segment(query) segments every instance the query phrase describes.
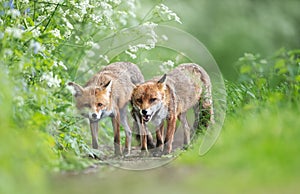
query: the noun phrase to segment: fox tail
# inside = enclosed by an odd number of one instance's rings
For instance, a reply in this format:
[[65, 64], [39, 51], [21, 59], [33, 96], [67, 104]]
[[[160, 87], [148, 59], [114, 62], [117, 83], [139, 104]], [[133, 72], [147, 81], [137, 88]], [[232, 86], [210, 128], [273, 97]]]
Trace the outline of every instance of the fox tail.
[[198, 103], [194, 106], [195, 117], [194, 126], [193, 124], [194, 130], [200, 130], [200, 132], [207, 127], [215, 122], [214, 119], [213, 99], [212, 98], [212, 87], [209, 75], [207, 73], [202, 67], [198, 67], [201, 75], [202, 89], [202, 94], [200, 98]]

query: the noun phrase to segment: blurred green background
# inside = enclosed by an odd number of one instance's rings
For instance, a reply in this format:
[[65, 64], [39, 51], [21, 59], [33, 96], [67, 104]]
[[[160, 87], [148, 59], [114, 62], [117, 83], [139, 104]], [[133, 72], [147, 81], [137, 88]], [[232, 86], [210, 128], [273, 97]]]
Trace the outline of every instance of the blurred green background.
[[178, 25], [179, 28], [183, 29], [199, 39], [208, 49], [213, 55], [226, 79], [234, 80], [239, 75], [234, 68], [235, 61], [246, 52], [254, 53], [258, 53], [264, 56], [270, 56], [275, 52], [281, 48], [294, 49], [299, 48], [300, 44], [299, 34], [300, 33], [299, 1], [295, 0], [280, 1], [280, 0], [224, 0], [223, 1], [215, 0], [207, 1], [209, 0], [173, 0], [164, 2], [181, 17], [183, 25]]
[[[76, 6], [79, 1], [63, 1], [57, 6], [58, 1], [1, 1], [0, 20], [0, 108], [0, 193], [60, 193], [223, 193], [298, 193], [300, 177], [300, 140], [300, 104], [300, 16], [299, 12], [300, 2], [296, 0], [262, 0], [207, 0], [125, 1], [119, 6], [118, 1], [108, 1], [111, 7], [102, 5], [101, 9], [115, 12], [108, 13], [100, 23], [94, 7]], [[159, 3], [164, 3], [180, 17], [182, 24], [174, 23], [174, 18], [164, 20], [162, 12], [157, 11], [149, 21], [175, 26], [188, 32], [204, 43], [217, 62], [226, 80], [227, 98], [227, 114], [223, 129], [215, 146], [205, 156], [199, 156], [198, 151], [201, 140], [197, 141], [191, 148], [184, 152], [173, 162], [160, 168], [144, 171], [128, 171], [115, 168], [96, 160], [89, 159], [85, 155], [93, 153], [89, 146], [90, 137], [85, 122], [81, 127], [77, 123], [81, 119], [74, 116], [72, 97], [65, 87], [66, 82], [75, 79], [82, 66], [90, 66], [83, 59], [93, 54], [86, 52], [95, 46], [93, 42], [94, 34], [99, 33], [103, 39], [113, 32], [148, 21], [146, 14]], [[75, 15], [85, 11], [93, 17]], [[91, 74], [95, 73], [87, 69], [82, 69]], [[110, 133], [102, 132], [106, 135], [110, 138]], [[159, 14], [159, 21], [155, 16]]]

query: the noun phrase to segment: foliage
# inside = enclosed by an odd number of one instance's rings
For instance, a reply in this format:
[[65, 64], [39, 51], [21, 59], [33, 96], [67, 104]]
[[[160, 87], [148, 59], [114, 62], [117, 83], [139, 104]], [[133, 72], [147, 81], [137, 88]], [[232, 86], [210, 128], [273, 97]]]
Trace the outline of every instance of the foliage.
[[227, 82], [227, 89], [229, 100], [229, 112], [235, 111], [238, 107], [251, 108], [249, 104], [250, 102], [254, 102], [260, 105], [267, 103], [273, 104], [296, 105], [300, 98], [300, 50], [295, 50], [287, 51], [283, 49], [279, 51], [272, 57], [268, 59], [264, 59], [258, 55], [247, 53], [237, 61], [236, 66], [239, 72], [239, 76], [236, 83], [231, 82]]
[[283, 46], [289, 50], [299, 48], [300, 42], [299, 36], [300, 32], [300, 20], [298, 7], [300, 7], [300, 1], [296, 0], [280, 1], [282, 0], [266, 0], [262, 1], [254, 0], [241, 0], [237, 1], [229, 0], [224, 0], [220, 3], [219, 1], [199, 0], [170, 0], [165, 2], [171, 9], [175, 10], [177, 14], [181, 17], [183, 24], [179, 27], [190, 33], [205, 44], [216, 60], [225, 78], [233, 81], [239, 76], [232, 65], [238, 57], [242, 56], [244, 52], [253, 53], [258, 53], [264, 56], [270, 56]]
[[[138, 25], [150, 26], [147, 30], [161, 22], [172, 21], [180, 22], [179, 17], [166, 6], [159, 3], [144, 16], [137, 12], [140, 4], [138, 0], [110, 0], [100, 1], [88, 0], [80, 1], [74, 0], [70, 1], [58, 0], [34, 1], [22, 0], [18, 1], [8, 0], [0, 3], [0, 55], [1, 75], [7, 75], [2, 85], [9, 83], [12, 103], [8, 103], [6, 108], [2, 109], [2, 113], [12, 110], [10, 123], [15, 123], [11, 130], [20, 133], [31, 134], [36, 137], [28, 137], [33, 146], [24, 148], [27, 151], [45, 152], [44, 148], [35, 146], [39, 142], [44, 145], [48, 145], [47, 150], [50, 151], [48, 160], [39, 163], [49, 170], [63, 170], [82, 169], [89, 165], [91, 161], [81, 158], [94, 152], [89, 146], [89, 131], [86, 124], [83, 128], [80, 124], [83, 119], [76, 116], [71, 94], [65, 86], [68, 81], [75, 79], [86, 56], [91, 55], [90, 51], [96, 48], [101, 50], [101, 40], [119, 32], [126, 28]], [[138, 45], [131, 45], [127, 50], [139, 49], [151, 45], [148, 49], [152, 49], [155, 45], [155, 35], [153, 35], [153, 41]], [[103, 60], [107, 63], [112, 60], [103, 55]]]

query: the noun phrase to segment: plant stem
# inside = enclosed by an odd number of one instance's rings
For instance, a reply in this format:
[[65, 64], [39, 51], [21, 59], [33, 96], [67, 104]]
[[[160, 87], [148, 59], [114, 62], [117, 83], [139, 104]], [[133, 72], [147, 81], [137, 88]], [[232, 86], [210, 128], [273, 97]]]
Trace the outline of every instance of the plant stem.
[[42, 33], [45, 32], [45, 31], [50, 23], [54, 15], [58, 8], [58, 6], [61, 4], [57, 4], [49, 19], [43, 31], [42, 32]]

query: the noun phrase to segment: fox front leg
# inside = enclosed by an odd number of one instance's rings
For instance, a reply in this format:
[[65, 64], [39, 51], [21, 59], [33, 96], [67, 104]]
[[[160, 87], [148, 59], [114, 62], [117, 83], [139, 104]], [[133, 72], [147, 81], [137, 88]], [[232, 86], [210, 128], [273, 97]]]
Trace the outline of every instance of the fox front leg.
[[118, 113], [113, 117], [112, 118], [112, 122], [114, 133], [114, 151], [116, 156], [118, 156], [122, 155], [120, 143], [120, 114]]
[[156, 136], [157, 140], [156, 145], [157, 148], [161, 148], [159, 149], [162, 150], [163, 143], [164, 129], [164, 122], [162, 122], [156, 130]]
[[142, 119], [141, 119], [139, 114], [135, 114], [136, 121], [138, 126], [140, 139], [141, 147], [141, 151], [140, 155], [144, 156], [148, 155], [147, 139], [148, 135], [147, 134], [147, 130], [145, 124]]
[[92, 138], [92, 148], [94, 149], [98, 149], [99, 145], [98, 147], [98, 139], [97, 141], [98, 135], [98, 121], [91, 121], [90, 119], [90, 127]]
[[129, 156], [131, 151], [131, 146], [132, 132], [128, 124], [127, 119], [127, 111], [126, 107], [127, 109], [126, 105], [124, 108], [120, 109], [120, 114], [121, 124], [123, 125], [125, 132], [126, 137], [125, 140], [125, 147], [124, 152], [123, 152], [125, 156]]
[[154, 153], [153, 151], [153, 156], [158, 157], [162, 155], [163, 153], [163, 144], [164, 128], [164, 122], [162, 122], [156, 130], [156, 139], [157, 139], [156, 143], [156, 147]]
[[167, 119], [167, 128], [164, 144], [163, 154], [170, 154], [172, 150], [172, 144], [174, 136], [176, 125], [176, 116], [172, 114], [173, 115], [170, 115]]

